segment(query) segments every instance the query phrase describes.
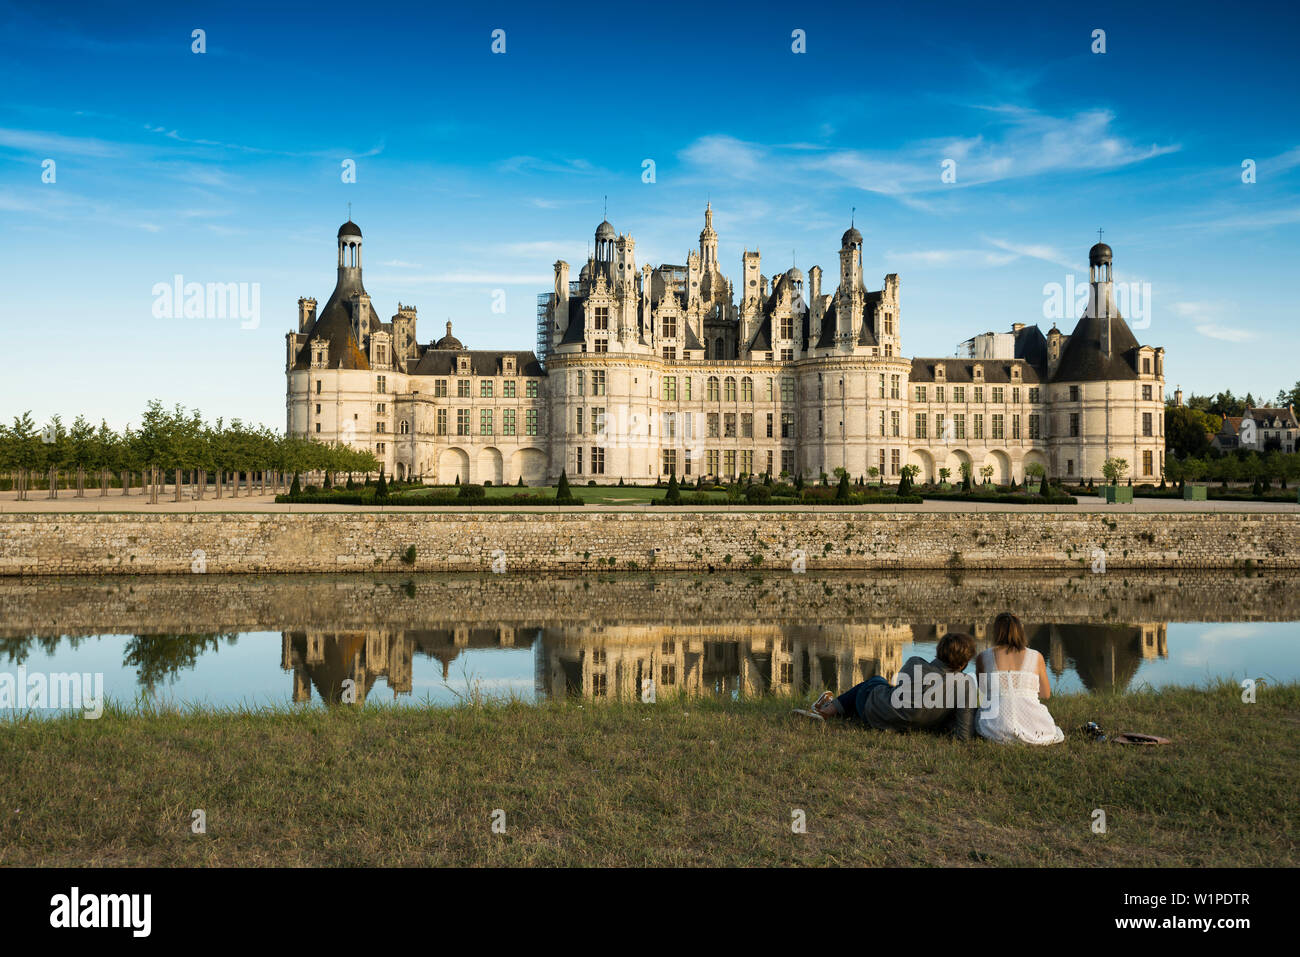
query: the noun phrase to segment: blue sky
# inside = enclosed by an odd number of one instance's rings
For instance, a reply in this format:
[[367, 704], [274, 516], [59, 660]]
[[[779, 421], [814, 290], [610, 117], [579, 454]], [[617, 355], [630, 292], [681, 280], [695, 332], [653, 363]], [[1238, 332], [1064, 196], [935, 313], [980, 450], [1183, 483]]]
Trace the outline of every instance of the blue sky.
[[[1300, 238], [1300, 92], [1294, 53], [1300, 33], [1295, 5], [1123, 4], [953, 4], [928, 1], [903, 5], [566, 5], [562, 14], [533, 3], [450, 9], [428, 4], [248, 4], [0, 5], [0, 199], [6, 352], [0, 411], [135, 422], [149, 397], [281, 428], [284, 420], [284, 334], [294, 328], [299, 295], [325, 300], [334, 285], [335, 232], [351, 208], [364, 233], [365, 285], [385, 319], [403, 302], [419, 307], [421, 341], [437, 338], [448, 318], [470, 348], [532, 348], [537, 294], [548, 290], [556, 258], [581, 266], [607, 195], [609, 220], [636, 238], [639, 262], [680, 262], [697, 243], [705, 200], [712, 200], [724, 270], [736, 277], [743, 248], [760, 248], [765, 272], [820, 264], [834, 284], [839, 239], [855, 206], [869, 287], [900, 273], [904, 354], [946, 355], [971, 334], [1044, 319], [1044, 285], [1086, 279], [1086, 251], [1103, 227], [1120, 281], [1150, 284], [1150, 319], [1138, 339], [1167, 348], [1169, 388], [1271, 395], [1297, 381], [1295, 281]], [[188, 282], [259, 283], [261, 316], [255, 329], [234, 318], [156, 318], [153, 288], [179, 274]], [[506, 53], [491, 53], [492, 30], [505, 29]], [[792, 53], [792, 30], [806, 30], [806, 54]], [[206, 30], [206, 53], [192, 53], [192, 30]], [[1106, 30], [1106, 53], [1091, 53], [1094, 29]], [[941, 182], [943, 160], [955, 161], [956, 183]], [[343, 161], [356, 161], [356, 183], [342, 183]], [[1245, 159], [1256, 161], [1256, 183], [1241, 182]], [[55, 160], [55, 183], [41, 182], [44, 160]], [[655, 183], [642, 182], [645, 159], [655, 161]], [[495, 290], [505, 290], [505, 314], [492, 311]]]

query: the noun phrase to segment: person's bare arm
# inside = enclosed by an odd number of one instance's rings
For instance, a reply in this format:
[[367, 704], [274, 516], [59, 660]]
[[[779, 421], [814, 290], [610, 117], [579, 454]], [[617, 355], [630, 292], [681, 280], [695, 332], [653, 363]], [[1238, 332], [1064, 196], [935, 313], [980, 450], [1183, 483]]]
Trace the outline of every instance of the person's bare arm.
[[1040, 699], [1047, 699], [1051, 697], [1051, 688], [1045, 660], [1045, 657], [1040, 654], [1038, 667], [1039, 687], [1039, 695]]

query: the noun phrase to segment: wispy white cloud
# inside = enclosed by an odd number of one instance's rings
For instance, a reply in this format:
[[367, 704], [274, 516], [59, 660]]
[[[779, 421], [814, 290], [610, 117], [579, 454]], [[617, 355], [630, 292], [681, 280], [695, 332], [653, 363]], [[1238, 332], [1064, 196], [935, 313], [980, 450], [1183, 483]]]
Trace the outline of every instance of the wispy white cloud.
[[63, 155], [103, 157], [113, 157], [123, 154], [119, 144], [97, 138], [75, 137], [43, 131], [0, 128], [0, 147], [32, 154], [39, 154], [56, 158]]
[[1183, 301], [1172, 303], [1170, 309], [1174, 315], [1188, 322], [1199, 335], [1216, 340], [1233, 343], [1247, 342], [1256, 338], [1256, 333], [1237, 322], [1238, 306], [1235, 302], [1201, 300], [1197, 301]]
[[[994, 118], [988, 129], [977, 134], [920, 140], [889, 151], [819, 147], [813, 144], [769, 145], [742, 140], [722, 133], [700, 137], [679, 153], [684, 162], [719, 177], [772, 184], [823, 181], [826, 186], [848, 186], [893, 198], [912, 206], [934, 208], [924, 197], [942, 191], [1065, 172], [1103, 171], [1137, 163], [1177, 151], [1179, 145], [1139, 144], [1118, 133], [1113, 112], [1093, 109], [1060, 118], [1022, 107], [1000, 106], [987, 111]], [[956, 182], [946, 184], [940, 179], [945, 159], [956, 162]]]

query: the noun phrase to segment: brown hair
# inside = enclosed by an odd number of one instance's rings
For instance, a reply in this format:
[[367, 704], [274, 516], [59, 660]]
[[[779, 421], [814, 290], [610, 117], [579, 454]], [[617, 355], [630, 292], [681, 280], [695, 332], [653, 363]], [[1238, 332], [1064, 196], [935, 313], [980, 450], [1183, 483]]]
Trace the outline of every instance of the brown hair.
[[942, 637], [938, 643], [936, 651], [937, 657], [954, 670], [960, 671], [965, 668], [975, 653], [975, 641], [973, 637], [966, 633], [949, 632]]
[[1023, 625], [1017, 617], [1009, 613], [1002, 613], [997, 616], [993, 625], [994, 643], [1014, 650], [1023, 650], [1028, 646]]

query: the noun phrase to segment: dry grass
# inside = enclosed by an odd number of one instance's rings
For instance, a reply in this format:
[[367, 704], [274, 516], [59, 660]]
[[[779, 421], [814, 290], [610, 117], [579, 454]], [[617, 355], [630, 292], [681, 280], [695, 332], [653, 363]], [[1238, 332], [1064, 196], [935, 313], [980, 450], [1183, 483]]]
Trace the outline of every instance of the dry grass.
[[[1094, 744], [1071, 732], [1060, 747], [1032, 749], [814, 725], [789, 717], [790, 701], [661, 701], [657, 704], [475, 704], [440, 710], [383, 708], [148, 715], [111, 710], [100, 720], [20, 720], [0, 725], [0, 863], [8, 865], [484, 865], [914, 865], [1221, 866], [1296, 865], [1300, 732], [1300, 685], [1264, 688], [1256, 705], [1241, 704], [1238, 688], [1224, 685], [1112, 697], [1054, 697], [1050, 708], [1067, 732], [1092, 718], [1112, 730], [1141, 730], [1176, 738], [1173, 747], [1141, 748]], [[190, 834], [190, 812], [207, 811], [207, 835]], [[1090, 830], [1095, 808], [1107, 812], [1107, 834]], [[506, 811], [506, 834], [491, 831], [493, 809]], [[807, 815], [807, 833], [791, 833], [795, 808]]]

